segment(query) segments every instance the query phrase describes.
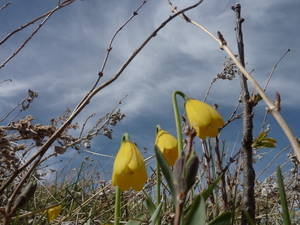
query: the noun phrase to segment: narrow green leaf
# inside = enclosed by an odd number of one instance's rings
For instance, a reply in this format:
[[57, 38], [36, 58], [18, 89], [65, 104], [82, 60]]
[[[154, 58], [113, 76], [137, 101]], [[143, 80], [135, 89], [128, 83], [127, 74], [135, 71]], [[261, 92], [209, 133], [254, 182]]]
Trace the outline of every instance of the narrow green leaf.
[[268, 140], [264, 140], [259, 143], [260, 145], [256, 147], [259, 148], [275, 148], [276, 146], [275, 142], [272, 142]]
[[89, 218], [86, 222], [85, 224], [87, 225], [91, 225], [91, 221], [92, 223], [91, 218], [93, 213], [93, 209], [91, 208], [89, 212]]
[[206, 204], [203, 195], [201, 194], [196, 197], [193, 202], [190, 210], [186, 218], [183, 223], [185, 225], [205, 225], [206, 223]]
[[158, 147], [155, 144], [155, 153], [157, 158], [157, 162], [158, 162], [165, 177], [170, 189], [172, 196], [172, 198], [175, 205], [176, 197], [176, 192], [175, 187], [173, 182], [174, 180], [172, 172], [168, 164]]
[[252, 219], [249, 214], [246, 210], [243, 210], [243, 212], [245, 215], [249, 224], [251, 225], [255, 225], [253, 221], [252, 220]]
[[267, 137], [267, 133], [265, 132], [261, 132], [257, 138], [258, 143], [259, 142], [266, 138]]
[[268, 138], [263, 139], [266, 140], [270, 142], [277, 143], [277, 141], [273, 138], [268, 137]]
[[203, 195], [205, 202], [211, 194], [214, 189], [220, 180], [222, 176], [222, 173], [208, 188], [200, 195]]
[[136, 216], [133, 218], [137, 220], [130, 220], [125, 224], [128, 225], [140, 225], [141, 224], [141, 220], [144, 220], [145, 216], [145, 214], [140, 214]]
[[276, 144], [274, 143], [278, 142], [274, 139], [269, 137], [267, 137], [267, 132], [264, 132], [260, 133], [257, 139], [253, 142], [251, 146], [256, 149], [259, 148], [271, 148], [276, 147]]
[[227, 212], [223, 213], [219, 216], [209, 223], [209, 225], [229, 225], [231, 223], [232, 215], [233, 215], [232, 212]]
[[296, 217], [296, 211], [295, 210], [291, 210], [290, 214], [290, 218], [293, 219]]
[[145, 191], [144, 193], [146, 197], [146, 204], [149, 211], [150, 215], [153, 215], [154, 211], [155, 213], [156, 207], [156, 206], [152, 200], [153, 199], [149, 197], [146, 193]]
[[284, 185], [282, 177], [281, 170], [278, 164], [277, 166], [277, 177], [278, 185], [280, 193], [280, 198], [282, 207], [283, 219], [284, 225], [289, 225], [291, 224], [290, 217], [289, 213], [286, 199], [286, 195], [284, 187]]
[[152, 216], [151, 216], [149, 225], [155, 225], [158, 218], [161, 212], [162, 207], [163, 203], [162, 201], [157, 207], [155, 211]]

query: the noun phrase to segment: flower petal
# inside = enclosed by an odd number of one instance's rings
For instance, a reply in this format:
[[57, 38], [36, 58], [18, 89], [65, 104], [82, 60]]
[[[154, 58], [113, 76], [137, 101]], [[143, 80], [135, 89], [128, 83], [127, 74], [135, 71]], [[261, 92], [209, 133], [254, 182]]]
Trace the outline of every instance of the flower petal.
[[157, 134], [155, 143], [162, 153], [167, 162], [168, 162], [169, 166], [174, 166], [175, 163], [178, 157], [178, 146], [177, 139], [173, 136], [167, 132], [163, 130], [160, 130]]
[[131, 158], [128, 164], [128, 168], [133, 171], [140, 171], [145, 167], [143, 158], [138, 149], [136, 145], [133, 143], [131, 146], [131, 150], [132, 154]]
[[210, 111], [207, 106], [208, 104], [205, 103], [194, 99], [189, 99], [185, 101], [185, 106], [188, 119], [191, 126], [195, 126], [202, 127], [206, 126], [210, 123], [212, 116], [211, 112]]
[[201, 129], [205, 135], [205, 136], [212, 137], [216, 137], [218, 135], [219, 131], [218, 127], [215, 126], [211, 124], [209, 125], [208, 126]]
[[121, 145], [120, 149], [115, 159], [114, 166], [114, 173], [117, 174], [121, 174], [127, 168], [132, 156], [133, 150], [132, 152], [131, 147], [132, 143], [128, 141], [123, 141]]
[[210, 111], [212, 118], [210, 123], [216, 125], [214, 126], [220, 127], [224, 126], [224, 121], [222, 117], [218, 111], [211, 106], [207, 104], [207, 109]]
[[50, 222], [54, 221], [60, 213], [62, 210], [62, 205], [59, 205], [55, 207], [48, 210], [48, 218]]
[[112, 177], [112, 182], [113, 186], [117, 186], [123, 191], [128, 190], [131, 186], [135, 191], [140, 191], [143, 187], [147, 179], [147, 173], [143, 158], [140, 152], [134, 142], [127, 140], [122, 142], [119, 152], [116, 157], [114, 164], [114, 169]]

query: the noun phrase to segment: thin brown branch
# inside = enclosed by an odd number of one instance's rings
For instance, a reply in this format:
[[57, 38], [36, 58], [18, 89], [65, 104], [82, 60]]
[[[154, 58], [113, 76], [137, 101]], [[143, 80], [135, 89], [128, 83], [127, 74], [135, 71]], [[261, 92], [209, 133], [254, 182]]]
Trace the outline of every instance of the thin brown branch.
[[21, 30], [34, 23], [42, 18], [46, 17], [47, 16], [57, 10], [70, 4], [76, 0], [67, 0], [65, 1], [57, 6], [57, 7], [50, 11], [31, 21], [26, 24], [21, 26], [17, 29], [8, 34], [1, 42], [0, 40], [0, 45], [1, 45], [8, 39], [13, 35]]
[[112, 49], [112, 44], [114, 40], [117, 35], [137, 14], [138, 16], [138, 12], [147, 1], [144, 0], [141, 5], [137, 8], [137, 10], [133, 12], [133, 13], [127, 21], [115, 32], [111, 39], [107, 48], [107, 51], [101, 68], [99, 72], [98, 73], [98, 77], [95, 83], [89, 92], [82, 100], [77, 106], [75, 109], [76, 110], [86, 99], [91, 92], [95, 89], [103, 75], [104, 70], [110, 53]]
[[65, 1], [59, 5], [54, 9], [47, 13], [43, 15], [24, 25], [7, 35], [0, 43], [0, 45], [2, 44], [9, 38], [14, 34], [28, 26], [38, 20], [44, 17], [46, 17], [38, 26], [34, 31], [25, 41], [14, 53], [10, 56], [0, 65], [0, 69], [5, 66], [6, 63], [8, 62], [17, 55], [39, 30], [53, 14], [55, 12], [61, 8], [70, 4], [76, 0], [67, 0]]
[[6, 79], [2, 81], [1, 80], [0, 84], [4, 82], [8, 81], [12, 82], [12, 80], [10, 79]]
[[92, 98], [95, 94], [115, 81], [122, 73], [131, 62], [138, 54], [147, 44], [152, 38], [156, 36], [159, 31], [167, 24], [172, 20], [179, 15], [184, 12], [192, 9], [198, 6], [204, 0], [198, 0], [200, 1], [193, 5], [183, 9], [171, 16], [161, 24], [158, 28], [154, 30], [146, 40], [142, 43], [140, 47], [135, 50], [129, 58], [121, 67], [117, 73], [109, 80], [96, 88], [85, 96], [85, 97], [77, 106], [75, 111], [83, 104], [88, 104], [89, 100], [88, 99]]
[[[240, 70], [239, 72], [241, 89], [241, 95], [243, 114], [243, 132], [242, 141], [243, 163], [243, 190], [243, 209], [248, 212], [252, 220], [255, 221], [255, 201], [254, 190], [255, 182], [254, 184], [255, 176], [255, 171], [253, 165], [253, 152], [252, 148], [253, 136], [253, 105], [250, 99], [250, 95], [248, 90], [247, 79]], [[236, 21], [236, 36], [238, 48], [239, 56], [239, 60], [242, 66], [245, 67], [244, 50], [243, 36], [242, 29], [242, 24], [245, 20], [241, 16], [241, 6], [238, 2], [236, 5], [231, 8], [235, 11]], [[249, 224], [247, 217], [242, 213], [242, 224], [245, 225]]]
[[13, 112], [21, 105], [28, 99], [29, 95], [28, 94], [25, 98], [12, 109], [11, 110], [11, 111], [4, 116], [0, 121], [1, 123], [3, 121]]
[[[217, 136], [215, 139], [214, 137], [214, 146], [216, 158], [216, 164], [218, 169], [218, 173], [221, 174], [223, 170], [219, 146], [219, 140]], [[230, 211], [228, 203], [227, 193], [226, 188], [225, 175], [223, 175], [221, 179], [221, 181], [222, 187], [221, 185], [222, 198], [224, 206], [225, 211]]]
[[289, 51], [290, 53], [290, 49], [288, 49], [285, 53], [276, 63], [273, 67], [271, 72], [266, 83], [264, 88], [263, 91], [267, 91], [266, 90], [271, 78], [272, 78], [274, 72], [280, 62], [288, 53]]
[[[227, 121], [221, 129], [220, 127], [220, 131], [225, 128], [228, 124], [237, 119], [240, 119], [243, 113], [237, 114], [236, 114], [241, 102], [240, 98], [238, 101], [238, 103], [236, 107]], [[235, 117], [233, 116], [236, 115]]]
[[[56, 130], [55, 132], [36, 153], [21, 167], [2, 185], [0, 191], [0, 196], [13, 180], [14, 180], [16, 176], [31, 164], [32, 164], [30, 168], [22, 179], [14, 193], [16, 193], [19, 191], [23, 184], [34, 170], [39, 163], [46, 152], [53, 143], [62, 133], [73, 120], [85, 107], [89, 103], [93, 96], [116, 80], [130, 63], [137, 55], [156, 34], [167, 24], [172, 20], [179, 15], [184, 12], [192, 9], [198, 6], [203, 0], [200, 1], [193, 5], [186, 8], [171, 16], [167, 19], [156, 29], [152, 33], [142, 44], [138, 49], [133, 52], [132, 56], [128, 59], [114, 76], [109, 80], [103, 84], [96, 88], [84, 97], [83, 99], [70, 116], [61, 127]], [[11, 208], [11, 202], [9, 206], [7, 209]]]
[[95, 113], [93, 113], [87, 117], [82, 126], [82, 127], [81, 131], [79, 135], [79, 139], [81, 139], [84, 129], [89, 119], [93, 117], [94, 115], [95, 117]]
[[9, 2], [7, 3], [0, 8], [0, 10], [4, 9], [5, 8], [9, 6], [7, 5], [9, 5], [13, 2]]
[[257, 182], [260, 176], [264, 173], [267, 168], [269, 168], [272, 163], [284, 152], [289, 148], [290, 148], [290, 145], [288, 146], [281, 151], [273, 157], [273, 158], [268, 164], [257, 176], [255, 180], [255, 182]]
[[112, 44], [115, 38], [120, 31], [136, 16], [138, 15], [138, 11], [142, 8], [144, 4], [148, 1], [144, 0], [141, 4], [137, 9], [137, 10], [133, 12], [133, 13], [130, 17], [115, 33], [112, 37], [107, 48], [107, 51], [101, 68], [99, 72], [98, 71], [98, 76], [99, 76], [92, 89], [93, 91], [96, 86], [97, 86], [100, 79], [103, 75], [104, 70], [110, 53], [112, 49]]
[[94, 137], [99, 134], [100, 130], [101, 130], [108, 125], [111, 120], [114, 113], [117, 108], [127, 96], [126, 94], [115, 106], [111, 111], [106, 117], [106, 119], [102, 124], [101, 126], [96, 129], [97, 130], [93, 132], [89, 132], [86, 136], [82, 137], [81, 138], [82, 134], [85, 124], [87, 121], [92, 115], [90, 115], [85, 122], [84, 121], [83, 127], [78, 139], [69, 144], [68, 144], [63, 147], [67, 148], [71, 146], [73, 146], [83, 141], [84, 140], [88, 140], [90, 138]]
[[[223, 45], [221, 41], [214, 35], [209, 31], [199, 24], [191, 20], [189, 22], [194, 25], [201, 29], [214, 39], [220, 46], [220, 48], [226, 52], [231, 58], [238, 68], [240, 69], [243, 74], [254, 87], [259, 94], [265, 102], [268, 107], [269, 111], [274, 117], [285, 133], [290, 142], [299, 161], [300, 161], [300, 147], [295, 136], [288, 125], [287, 124], [274, 104], [259, 85], [256, 81], [250, 74], [241, 64], [233, 52], [229, 49], [227, 45]], [[177, 12], [176, 9], [173, 9], [174, 12]], [[183, 18], [185, 18], [181, 15], [178, 15]]]

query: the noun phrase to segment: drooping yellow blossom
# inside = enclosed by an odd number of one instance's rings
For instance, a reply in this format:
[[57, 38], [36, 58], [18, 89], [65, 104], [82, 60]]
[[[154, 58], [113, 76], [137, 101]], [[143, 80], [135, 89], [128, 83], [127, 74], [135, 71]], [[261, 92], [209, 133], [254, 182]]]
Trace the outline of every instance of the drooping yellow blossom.
[[120, 148], [115, 160], [112, 178], [112, 182], [113, 186], [117, 186], [123, 191], [128, 190], [131, 186], [135, 191], [140, 191], [143, 187], [147, 179], [147, 173], [144, 161], [142, 156], [138, 148], [135, 143], [129, 140], [124, 140], [124, 137]]
[[52, 208], [48, 210], [47, 209], [48, 217], [49, 221], [52, 222], [53, 222], [60, 213], [62, 210], [62, 205], [58, 205], [58, 206]]
[[163, 155], [169, 165], [170, 166], [174, 166], [175, 163], [178, 157], [178, 146], [177, 139], [173, 136], [167, 132], [161, 129], [157, 132], [155, 144], [159, 148]]
[[217, 136], [219, 131], [218, 128], [223, 126], [224, 125], [224, 121], [222, 117], [216, 109], [215, 109], [211, 106], [203, 102], [193, 99], [188, 98], [185, 102], [185, 108], [189, 123], [196, 131], [198, 137], [204, 140], [207, 136], [210, 137], [215, 137]]

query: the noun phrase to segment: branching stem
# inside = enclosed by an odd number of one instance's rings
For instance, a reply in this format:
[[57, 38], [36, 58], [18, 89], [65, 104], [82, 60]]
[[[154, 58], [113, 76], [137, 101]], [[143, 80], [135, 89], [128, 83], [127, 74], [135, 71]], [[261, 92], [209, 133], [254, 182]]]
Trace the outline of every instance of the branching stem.
[[[265, 102], [268, 107], [269, 112], [272, 114], [277, 121], [288, 138], [290, 142], [299, 161], [300, 161], [300, 147], [295, 136], [286, 122], [283, 118], [278, 110], [275, 105], [265, 93], [263, 90], [255, 80], [245, 68], [244, 68], [236, 57], [228, 47], [228, 46], [223, 43], [214, 35], [209, 31], [199, 24], [189, 19], [188, 23], [189, 22], [194, 25], [201, 29], [214, 39], [215, 41], [219, 43], [221, 49], [225, 51], [244, 75], [254, 87], [260, 95]], [[186, 16], [183, 16], [183, 14], [178, 15], [185, 19]], [[173, 11], [177, 13], [176, 9], [174, 8], [173, 7]]]

